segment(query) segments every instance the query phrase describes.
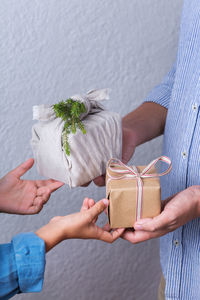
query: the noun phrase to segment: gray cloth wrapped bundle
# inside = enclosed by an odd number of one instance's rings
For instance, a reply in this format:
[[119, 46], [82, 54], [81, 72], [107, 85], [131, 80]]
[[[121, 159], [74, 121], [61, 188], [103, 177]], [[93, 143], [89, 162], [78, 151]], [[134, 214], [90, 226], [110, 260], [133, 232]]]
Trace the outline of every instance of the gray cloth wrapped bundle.
[[57, 118], [52, 106], [42, 105], [33, 107], [33, 119], [39, 121], [32, 127], [32, 137], [31, 144], [37, 166], [38, 172], [42, 175], [46, 177], [61, 181], [72, 187], [80, 186], [92, 180], [99, 175], [105, 174], [107, 161], [113, 157], [121, 159], [122, 132], [121, 134], [121, 117], [116, 113], [106, 111], [99, 102], [108, 98], [108, 89], [96, 90], [88, 92], [85, 96], [76, 95], [69, 98], [84, 103], [86, 108], [86, 112], [80, 116], [87, 133], [83, 134], [80, 129], [74, 134], [70, 134], [68, 137], [70, 148], [70, 156], [66, 155], [65, 151], [62, 144], [62, 134], [64, 126], [64, 122], [61, 118]]

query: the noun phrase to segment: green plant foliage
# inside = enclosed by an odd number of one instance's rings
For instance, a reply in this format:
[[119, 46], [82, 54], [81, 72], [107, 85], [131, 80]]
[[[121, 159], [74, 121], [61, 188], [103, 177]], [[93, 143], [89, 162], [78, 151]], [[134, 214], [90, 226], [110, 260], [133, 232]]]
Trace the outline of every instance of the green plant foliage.
[[70, 133], [75, 134], [77, 129], [81, 130], [83, 134], [87, 134], [83, 124], [80, 119], [81, 114], [86, 112], [85, 104], [71, 99], [70, 98], [65, 101], [62, 101], [54, 105], [53, 106], [54, 110], [56, 114], [56, 117], [63, 118], [61, 119], [65, 122], [63, 131], [62, 136], [63, 148], [64, 146], [65, 151], [68, 156], [70, 155], [70, 149], [68, 140], [68, 136]]

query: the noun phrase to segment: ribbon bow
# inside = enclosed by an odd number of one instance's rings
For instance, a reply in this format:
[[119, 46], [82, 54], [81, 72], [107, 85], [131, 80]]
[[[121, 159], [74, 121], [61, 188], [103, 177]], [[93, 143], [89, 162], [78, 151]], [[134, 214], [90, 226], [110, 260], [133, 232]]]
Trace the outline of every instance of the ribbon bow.
[[[108, 100], [109, 98], [109, 89], [99, 89], [97, 90], [93, 90], [89, 91], [86, 95], [76, 95], [69, 97], [69, 98], [74, 100], [80, 102], [84, 103], [86, 110], [86, 112], [80, 116], [80, 119], [82, 119], [89, 114], [89, 113], [92, 109], [101, 110], [103, 109], [103, 107], [99, 102], [103, 100]], [[48, 105], [42, 104], [44, 105], [33, 106], [33, 120], [46, 121], [52, 120], [56, 118], [52, 105]]]
[[[115, 158], [110, 159], [108, 163], [107, 168], [108, 184], [111, 180], [132, 179], [136, 179], [137, 181], [137, 199], [136, 218], [137, 222], [141, 217], [142, 213], [143, 191], [143, 183], [142, 178], [151, 178], [160, 177], [165, 175], [169, 173], [172, 167], [170, 158], [169, 158], [165, 156], [161, 156], [156, 159], [150, 162], [144, 170], [140, 173], [138, 171], [136, 166], [128, 166], [123, 163], [118, 159], [113, 159]], [[166, 162], [169, 166], [167, 170], [161, 173], [158, 173], [148, 174], [148, 170], [149, 171], [156, 165], [158, 161]], [[115, 174], [111, 176], [110, 171]], [[121, 176], [117, 176], [120, 175], [121, 173]]]

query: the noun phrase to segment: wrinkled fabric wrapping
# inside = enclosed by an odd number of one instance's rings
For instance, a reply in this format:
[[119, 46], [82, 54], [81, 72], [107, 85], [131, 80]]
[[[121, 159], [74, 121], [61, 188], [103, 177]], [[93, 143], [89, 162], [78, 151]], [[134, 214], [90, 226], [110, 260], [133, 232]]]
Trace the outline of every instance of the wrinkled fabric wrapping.
[[105, 174], [107, 161], [112, 157], [121, 158], [121, 141], [122, 137], [121, 130], [121, 117], [116, 113], [103, 110], [101, 106], [98, 110], [97, 105], [92, 105], [89, 114], [82, 119], [84, 125], [87, 133], [83, 134], [80, 130], [77, 130], [76, 134], [70, 134], [68, 137], [70, 148], [70, 156], [66, 155], [65, 151], [62, 147], [62, 134], [64, 123], [62, 119], [53, 117], [51, 113], [49, 120], [37, 122], [32, 129], [32, 138], [31, 143], [39, 174], [46, 177], [61, 181], [72, 187], [80, 186], [92, 180], [99, 175]]

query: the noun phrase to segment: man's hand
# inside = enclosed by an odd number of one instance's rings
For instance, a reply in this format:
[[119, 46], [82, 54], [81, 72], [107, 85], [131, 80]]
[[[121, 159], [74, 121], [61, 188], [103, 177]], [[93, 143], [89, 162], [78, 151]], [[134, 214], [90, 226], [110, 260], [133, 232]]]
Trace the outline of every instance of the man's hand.
[[20, 179], [34, 164], [34, 159], [29, 159], [10, 172], [1, 179], [0, 180], [0, 212], [3, 212], [15, 214], [35, 214], [40, 212], [44, 205], [48, 200], [52, 192], [56, 190], [64, 184], [58, 181], [51, 180], [24, 180]]
[[70, 239], [74, 238], [79, 239], [96, 239], [101, 240], [105, 242], [110, 243], [114, 242], [116, 239], [120, 237], [124, 230], [125, 229], [117, 229], [109, 233], [106, 228], [102, 228], [96, 225], [97, 217], [108, 207], [108, 200], [106, 199], [101, 200], [95, 204], [94, 199], [84, 198], [83, 205], [81, 210], [79, 213], [71, 214], [72, 215], [54, 217], [49, 223], [37, 231], [36, 234], [45, 241], [46, 251], [48, 251], [56, 245], [66, 239]]
[[134, 244], [162, 236], [174, 230], [192, 220], [200, 216], [200, 186], [192, 186], [181, 192], [177, 194], [173, 197], [163, 201], [163, 210], [161, 214], [151, 219], [142, 219], [135, 223], [134, 226], [135, 231], [133, 230], [127, 230], [124, 232], [122, 237], [127, 240]]

